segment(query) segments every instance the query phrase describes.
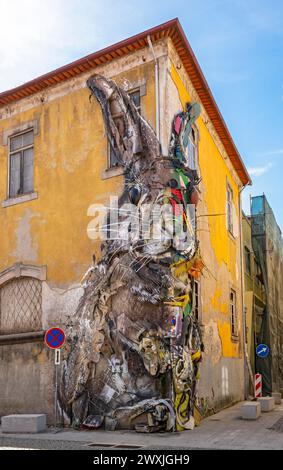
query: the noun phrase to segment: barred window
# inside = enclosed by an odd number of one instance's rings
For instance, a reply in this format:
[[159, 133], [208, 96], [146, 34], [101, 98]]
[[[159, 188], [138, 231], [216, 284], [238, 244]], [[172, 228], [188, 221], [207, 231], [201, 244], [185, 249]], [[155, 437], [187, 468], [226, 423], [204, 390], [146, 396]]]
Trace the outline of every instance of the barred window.
[[20, 277], [22, 278], [13, 279], [9, 281], [0, 288], [0, 334], [24, 333], [25, 332], [39, 331], [42, 327], [42, 283], [37, 279], [26, 277]]

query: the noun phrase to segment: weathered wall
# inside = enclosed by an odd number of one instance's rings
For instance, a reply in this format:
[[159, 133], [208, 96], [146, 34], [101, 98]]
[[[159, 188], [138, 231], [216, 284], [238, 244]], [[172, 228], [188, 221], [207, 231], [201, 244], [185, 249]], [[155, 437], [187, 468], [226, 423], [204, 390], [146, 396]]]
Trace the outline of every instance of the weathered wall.
[[44, 413], [49, 412], [48, 421], [52, 421], [54, 405], [54, 391], [53, 387], [54, 373], [54, 352], [46, 348], [42, 341], [33, 343], [8, 345], [0, 345], [0, 416], [13, 413]]
[[[70, 83], [68, 92], [54, 100], [47, 99], [40, 105], [14, 115], [10, 118], [0, 121], [0, 131], [18, 127], [22, 123], [37, 120], [39, 125], [39, 133], [35, 135], [34, 152], [34, 177], [35, 191], [38, 191], [38, 199], [6, 208], [0, 208], [0, 225], [6, 229], [0, 233], [0, 271], [20, 260], [25, 263], [48, 265], [48, 279], [54, 285], [63, 287], [79, 280], [89, 265], [91, 254], [98, 251], [98, 245], [88, 238], [86, 229], [90, 220], [87, 214], [88, 208], [92, 203], [105, 203], [111, 194], [118, 194], [123, 183], [123, 177], [119, 176], [105, 179], [101, 177], [107, 166], [107, 141], [105, 137], [103, 121], [100, 109], [96, 102], [89, 103], [89, 91], [85, 88], [72, 91]], [[150, 64], [146, 64], [127, 73], [127, 79], [134, 84], [145, 81], [147, 93], [142, 99], [142, 111], [150, 122], [154, 122], [154, 67]], [[0, 146], [0, 201], [5, 200], [7, 195], [7, 146]], [[119, 74], [118, 81], [124, 78]]]
[[[0, 416], [12, 413], [47, 413], [48, 423], [54, 423], [54, 380], [55, 376], [54, 359], [54, 351], [48, 349], [41, 338], [34, 342], [30, 342], [10, 344], [2, 344], [0, 335]], [[67, 316], [68, 315], [72, 316], [75, 312], [84, 289], [79, 286], [75, 286], [66, 290], [50, 287], [47, 282], [43, 282], [42, 289], [42, 329], [45, 330], [53, 326], [60, 326], [64, 328]]]

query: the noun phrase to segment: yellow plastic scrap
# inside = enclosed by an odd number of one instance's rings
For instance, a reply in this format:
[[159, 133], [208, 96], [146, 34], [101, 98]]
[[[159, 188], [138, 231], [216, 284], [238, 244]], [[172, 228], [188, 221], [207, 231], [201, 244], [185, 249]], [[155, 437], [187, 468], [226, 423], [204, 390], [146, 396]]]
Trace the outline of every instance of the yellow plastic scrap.
[[192, 357], [192, 361], [200, 360], [202, 356], [201, 351], [196, 351], [196, 352], [192, 354], [191, 359]]
[[174, 275], [178, 278], [184, 274], [187, 274], [187, 268], [186, 264], [188, 264], [184, 261], [181, 262], [180, 261], [178, 265], [173, 267], [174, 271]]
[[177, 297], [173, 298], [175, 299], [169, 302], [164, 302], [165, 304], [176, 307], [183, 307], [183, 308], [190, 302], [190, 298], [189, 294], [184, 294], [184, 295]]
[[190, 397], [189, 393], [184, 394], [184, 392], [180, 392], [182, 393], [176, 393], [174, 406], [176, 411], [176, 429], [177, 431], [181, 431], [185, 430], [183, 423], [184, 419], [182, 415], [186, 416], [188, 408], [189, 408], [190, 401]]
[[199, 278], [203, 269], [205, 265], [198, 249], [197, 251], [191, 260], [187, 261], [185, 260], [181, 260], [171, 265], [171, 267], [173, 270], [176, 277], [180, 277], [181, 275], [185, 273], [189, 274], [195, 278]]
[[197, 407], [195, 405], [194, 407], [194, 413], [193, 413], [195, 420], [195, 425], [198, 426], [199, 426], [199, 425], [201, 421], [202, 417]]

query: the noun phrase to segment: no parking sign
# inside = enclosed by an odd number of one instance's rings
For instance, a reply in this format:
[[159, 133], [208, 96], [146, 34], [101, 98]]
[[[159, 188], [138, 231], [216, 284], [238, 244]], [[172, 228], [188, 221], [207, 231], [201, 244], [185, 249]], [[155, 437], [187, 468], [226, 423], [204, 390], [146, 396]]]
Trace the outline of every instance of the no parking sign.
[[46, 345], [51, 349], [55, 350], [55, 362], [54, 360], [55, 367], [55, 388], [54, 405], [55, 425], [55, 429], [57, 425], [57, 406], [58, 384], [58, 367], [56, 367], [60, 365], [60, 349], [63, 345], [65, 341], [65, 333], [61, 328], [57, 327], [53, 327], [46, 331], [44, 339]]
[[58, 349], [62, 347], [65, 341], [65, 335], [64, 331], [60, 328], [56, 327], [53, 327], [46, 331], [44, 341], [45, 339], [45, 343], [49, 348], [54, 349]]

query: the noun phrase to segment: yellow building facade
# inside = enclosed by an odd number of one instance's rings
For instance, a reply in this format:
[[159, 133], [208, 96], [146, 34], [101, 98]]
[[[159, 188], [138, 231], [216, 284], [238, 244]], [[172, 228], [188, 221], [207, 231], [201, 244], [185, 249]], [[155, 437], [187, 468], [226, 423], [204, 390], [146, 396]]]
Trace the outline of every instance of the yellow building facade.
[[[203, 274], [198, 284], [198, 318], [201, 324], [205, 349], [200, 378], [199, 390], [205, 413], [243, 399], [244, 389], [243, 288], [243, 274], [241, 252], [241, 189], [250, 181], [246, 171], [233, 146], [232, 139], [224, 136], [225, 126], [210, 103], [203, 97], [205, 86], [182, 53], [187, 46], [179, 23], [175, 21], [130, 39], [86, 60], [87, 65], [75, 64], [66, 69], [42, 78], [40, 82], [27, 84], [23, 89], [0, 94], [0, 306], [0, 384], [1, 392], [0, 415], [10, 412], [47, 412], [52, 416], [53, 354], [43, 344], [43, 333], [49, 326], [64, 325], [75, 311], [83, 291], [80, 281], [92, 262], [92, 256], [100, 257], [100, 241], [90, 239], [87, 230], [93, 215], [90, 208], [94, 204], [108, 204], [109, 197], [122, 194], [124, 182], [123, 170], [117, 166], [109, 167], [110, 152], [100, 107], [91, 97], [85, 82], [91, 74], [98, 73], [112, 79], [129, 93], [138, 92], [140, 113], [158, 133], [163, 155], [168, 154], [172, 120], [175, 114], [184, 109], [187, 102], [198, 102], [201, 106], [201, 114], [196, 123], [196, 152], [201, 178], [196, 230], [204, 266]], [[28, 160], [23, 156], [32, 151], [33, 159], [32, 169], [26, 169]], [[21, 171], [17, 173], [12, 160], [16, 154]], [[147, 42], [148, 34], [153, 42], [154, 54]], [[200, 89], [196, 86], [197, 78], [201, 83]], [[29, 190], [24, 192], [25, 183]], [[36, 318], [30, 318], [31, 311]], [[37, 306], [32, 305], [35, 298]], [[191, 50], [187, 49], [190, 58]]]

